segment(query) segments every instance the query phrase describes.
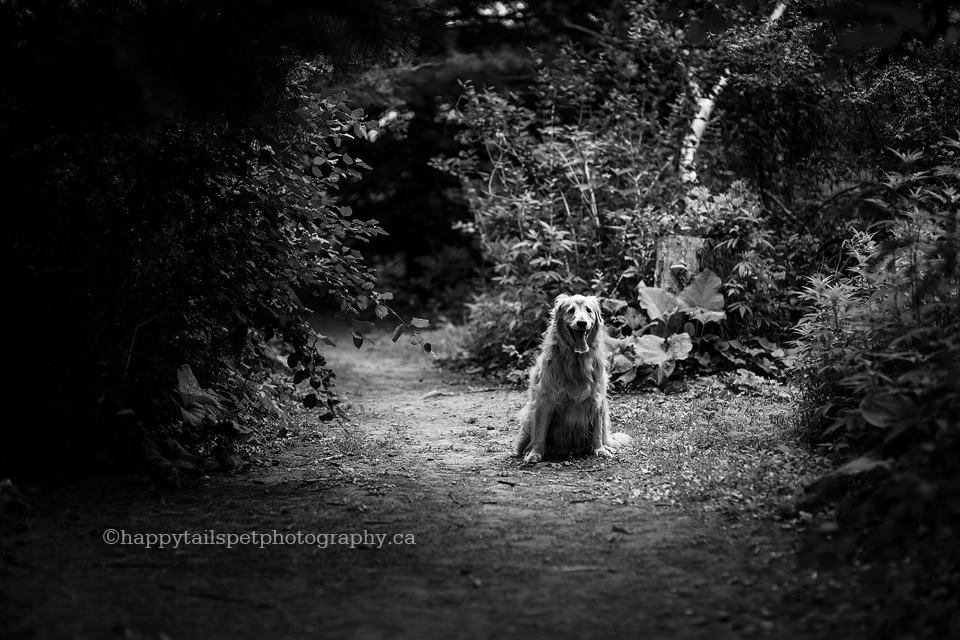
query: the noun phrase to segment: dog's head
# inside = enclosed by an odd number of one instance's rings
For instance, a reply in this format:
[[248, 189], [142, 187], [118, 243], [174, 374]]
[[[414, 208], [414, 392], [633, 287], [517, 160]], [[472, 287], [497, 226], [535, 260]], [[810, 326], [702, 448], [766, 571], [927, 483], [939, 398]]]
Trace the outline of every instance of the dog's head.
[[561, 293], [556, 299], [552, 314], [552, 324], [556, 333], [575, 353], [582, 354], [589, 352], [596, 339], [602, 323], [600, 304], [596, 297], [579, 295], [569, 296]]

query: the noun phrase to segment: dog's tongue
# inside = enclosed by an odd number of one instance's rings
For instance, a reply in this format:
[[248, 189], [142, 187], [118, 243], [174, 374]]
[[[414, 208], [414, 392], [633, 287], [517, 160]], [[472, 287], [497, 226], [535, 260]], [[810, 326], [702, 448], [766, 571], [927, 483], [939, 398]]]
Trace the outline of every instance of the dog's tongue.
[[587, 341], [587, 331], [578, 331], [573, 334], [576, 343], [574, 349], [575, 353], [580, 354], [585, 354], [590, 350]]

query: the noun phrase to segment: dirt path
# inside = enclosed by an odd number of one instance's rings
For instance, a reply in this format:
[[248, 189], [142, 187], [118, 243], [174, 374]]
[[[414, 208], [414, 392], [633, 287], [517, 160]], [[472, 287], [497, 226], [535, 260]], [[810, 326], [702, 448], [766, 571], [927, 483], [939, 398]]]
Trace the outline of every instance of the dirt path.
[[[10, 638], [282, 639], [287, 638], [806, 638], [820, 635], [799, 593], [791, 552], [796, 537], [772, 523], [736, 524], [691, 505], [651, 497], [657, 479], [643, 471], [644, 452], [631, 450], [614, 460], [580, 459], [525, 468], [508, 456], [523, 395], [513, 390], [475, 388], [437, 368], [410, 348], [383, 340], [359, 351], [343, 346], [328, 352], [352, 418], [348, 425], [306, 423], [289, 438], [269, 441], [264, 465], [237, 476], [216, 476], [180, 493], [160, 488], [146, 477], [76, 479], [27, 487], [32, 509], [27, 533], [2, 538], [0, 636]], [[110, 527], [128, 535], [153, 533], [230, 534], [301, 535], [301, 544], [185, 544], [149, 549], [137, 544], [104, 544], [103, 534]], [[365, 534], [367, 543], [319, 547], [311, 534]], [[630, 405], [650, 403], [654, 420], [656, 399], [629, 397], [614, 402], [614, 419]], [[620, 424], [629, 432], [645, 426]]]

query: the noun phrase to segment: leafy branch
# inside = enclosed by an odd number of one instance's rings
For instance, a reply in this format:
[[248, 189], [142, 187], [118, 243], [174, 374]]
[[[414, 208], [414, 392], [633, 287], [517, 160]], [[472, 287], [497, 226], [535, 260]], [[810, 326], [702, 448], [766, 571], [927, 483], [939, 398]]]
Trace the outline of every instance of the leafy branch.
[[[422, 318], [412, 317], [410, 322], [406, 322], [403, 317], [389, 306], [379, 303], [376, 308], [375, 312], [378, 318], [383, 319], [392, 315], [400, 321], [394, 330], [391, 336], [391, 341], [396, 343], [404, 333], [412, 335], [411, 344], [418, 344], [424, 352], [428, 353], [436, 360], [441, 359], [433, 349], [431, 343], [425, 340], [419, 330], [428, 328], [430, 324], [429, 320]], [[358, 345], [355, 335], [354, 340], [355, 345], [359, 348], [362, 343], [362, 339]]]

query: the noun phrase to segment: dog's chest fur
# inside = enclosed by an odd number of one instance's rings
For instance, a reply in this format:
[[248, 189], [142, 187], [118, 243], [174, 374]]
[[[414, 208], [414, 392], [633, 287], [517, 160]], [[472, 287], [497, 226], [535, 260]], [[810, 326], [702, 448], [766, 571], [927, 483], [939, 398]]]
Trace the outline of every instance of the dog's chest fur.
[[[596, 368], [603, 365], [594, 358], [573, 355], [561, 356], [555, 354], [551, 357], [544, 358], [541, 364], [541, 384], [543, 388], [556, 404], [569, 406], [585, 403], [594, 407], [598, 401], [597, 394], [597, 378], [601, 372]], [[574, 366], [567, 366], [566, 359], [581, 359], [585, 361]]]
[[584, 358], [575, 366], [565, 366], [571, 363], [552, 359], [542, 362], [541, 381], [541, 392], [547, 392], [553, 406], [547, 427], [546, 450], [558, 454], [590, 452], [593, 430], [601, 426], [603, 391], [597, 379], [602, 372], [596, 368], [604, 365], [591, 357], [567, 356], [573, 358]]

